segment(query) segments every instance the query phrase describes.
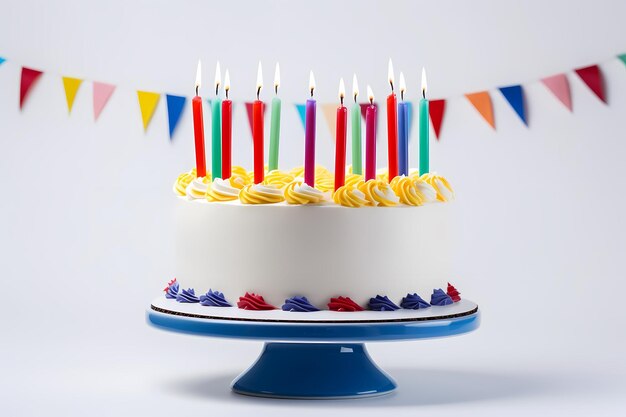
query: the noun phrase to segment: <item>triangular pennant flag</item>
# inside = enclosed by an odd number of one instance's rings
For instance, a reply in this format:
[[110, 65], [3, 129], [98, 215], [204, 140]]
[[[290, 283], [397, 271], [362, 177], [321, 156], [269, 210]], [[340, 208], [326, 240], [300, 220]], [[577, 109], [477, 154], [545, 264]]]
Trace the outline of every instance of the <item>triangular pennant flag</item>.
[[622, 54], [621, 54], [617, 56], [619, 60], [620, 59], [626, 66], [626, 53]]
[[160, 99], [160, 94], [153, 92], [137, 91], [138, 99], [142, 116], [144, 131], [146, 131], [149, 124]]
[[523, 89], [521, 85], [512, 85], [514, 86], [500, 87], [499, 89], [502, 94], [526, 126], [528, 125], [526, 116], [524, 96]]
[[[248, 118], [251, 135], [252, 135], [253, 114], [253, 102], [245, 102], [245, 105]], [[265, 119], [265, 112], [267, 107], [264, 102], [262, 107], [264, 117]]]
[[22, 67], [21, 75], [20, 90], [20, 109], [22, 109], [24, 104], [31, 89], [37, 79], [41, 76], [43, 72], [36, 70], [24, 67]]
[[367, 107], [371, 104], [369, 103], [360, 103], [361, 115], [364, 121], [366, 117], [366, 113]]
[[179, 121], [186, 102], [186, 97], [166, 94], [167, 106], [168, 114], [169, 134], [171, 139]]
[[466, 97], [481, 115], [490, 126], [495, 129], [495, 123], [492, 104], [489, 93], [486, 91], [468, 94], [465, 95]]
[[100, 82], [93, 82], [93, 102], [94, 120], [97, 120], [103, 109], [107, 103], [109, 99], [113, 93], [116, 87], [113, 85]]
[[540, 81], [553, 93], [556, 98], [560, 101], [572, 112], [572, 103], [570, 89], [568, 79], [565, 74], [557, 74], [552, 76], [544, 78]]
[[62, 77], [66, 98], [68, 108], [68, 112], [71, 113], [75, 98], [78, 90], [83, 81], [84, 80], [76, 78], [68, 77]]
[[575, 71], [583, 81], [592, 91], [597, 97], [605, 103], [607, 103], [604, 88], [604, 82], [602, 73], [598, 65], [593, 65], [583, 68], [575, 69]]
[[336, 115], [337, 105], [334, 103], [328, 103], [324, 104], [321, 104], [322, 112], [326, 121], [327, 125], [329, 129], [331, 138], [334, 142], [336, 138], [335, 137], [336, 124], [337, 120], [336, 119]]
[[303, 104], [296, 103], [295, 105], [299, 115], [303, 128], [305, 128], [305, 114], [306, 106], [307, 105]]
[[6, 61], [6, 59], [2, 57], [0, 57], [0, 65]]
[[439, 99], [437, 100], [429, 100], [429, 112], [430, 118], [435, 134], [437, 140], [439, 140], [440, 135], [440, 131], [445, 111], [446, 99]]

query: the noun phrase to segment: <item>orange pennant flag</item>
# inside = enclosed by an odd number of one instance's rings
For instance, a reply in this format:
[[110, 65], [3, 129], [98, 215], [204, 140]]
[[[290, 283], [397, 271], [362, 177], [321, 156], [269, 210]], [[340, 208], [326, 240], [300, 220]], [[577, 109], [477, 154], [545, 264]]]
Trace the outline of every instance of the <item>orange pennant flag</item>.
[[320, 105], [330, 132], [331, 139], [335, 142], [336, 125], [337, 119], [336, 121], [337, 104], [333, 103], [325, 103]]
[[494, 117], [492, 104], [489, 93], [486, 91], [474, 93], [464, 95], [465, 96], [492, 128], [495, 129], [495, 121]]

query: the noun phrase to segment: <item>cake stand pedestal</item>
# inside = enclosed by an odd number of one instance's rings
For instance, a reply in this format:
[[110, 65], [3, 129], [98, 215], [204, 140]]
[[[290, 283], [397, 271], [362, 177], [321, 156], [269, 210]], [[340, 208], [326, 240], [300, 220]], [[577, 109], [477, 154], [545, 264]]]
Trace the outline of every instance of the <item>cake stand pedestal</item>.
[[395, 381], [378, 367], [367, 353], [364, 342], [426, 339], [464, 334], [479, 328], [480, 314], [476, 304], [464, 300], [452, 309], [445, 307], [434, 307], [426, 314], [412, 311], [341, 313], [336, 312], [298, 313], [275, 311], [270, 313], [242, 311], [235, 308], [188, 306], [170, 300], [166, 302], [156, 299], [147, 311], [147, 322], [157, 328], [175, 332], [204, 336], [259, 340], [266, 342], [260, 356], [254, 364], [233, 381], [232, 388], [234, 392], [247, 395], [280, 398], [315, 399], [357, 398], [388, 394], [397, 388]]

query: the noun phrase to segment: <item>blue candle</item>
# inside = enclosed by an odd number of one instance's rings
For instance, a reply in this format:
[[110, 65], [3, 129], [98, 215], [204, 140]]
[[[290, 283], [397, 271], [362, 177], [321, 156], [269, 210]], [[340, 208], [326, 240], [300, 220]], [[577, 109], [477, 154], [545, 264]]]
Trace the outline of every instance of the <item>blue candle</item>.
[[408, 154], [408, 121], [409, 123], [408, 104], [403, 100], [406, 88], [405, 81], [402, 71], [400, 74], [400, 87], [401, 101], [398, 105], [398, 131], [399, 133], [398, 138], [399, 168], [399, 175], [403, 175], [408, 176], [409, 171]]

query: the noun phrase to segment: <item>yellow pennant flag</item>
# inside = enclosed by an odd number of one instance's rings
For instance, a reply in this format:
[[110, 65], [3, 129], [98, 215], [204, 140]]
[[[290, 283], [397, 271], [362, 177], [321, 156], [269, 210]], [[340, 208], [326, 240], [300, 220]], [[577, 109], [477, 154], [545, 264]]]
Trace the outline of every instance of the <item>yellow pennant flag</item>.
[[160, 94], [158, 93], [141, 91], [137, 91], [138, 98], [143, 121], [144, 131], [146, 131], [149, 124], [160, 99]]
[[63, 82], [65, 91], [68, 110], [71, 113], [75, 98], [78, 90], [80, 86], [83, 81], [82, 79], [67, 77], [62, 77]]

